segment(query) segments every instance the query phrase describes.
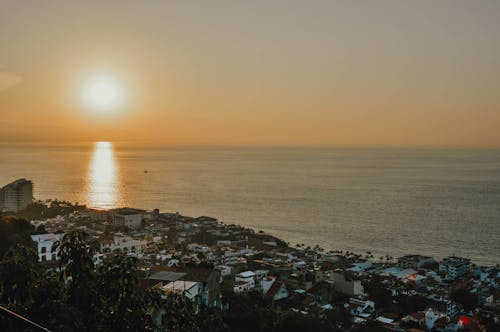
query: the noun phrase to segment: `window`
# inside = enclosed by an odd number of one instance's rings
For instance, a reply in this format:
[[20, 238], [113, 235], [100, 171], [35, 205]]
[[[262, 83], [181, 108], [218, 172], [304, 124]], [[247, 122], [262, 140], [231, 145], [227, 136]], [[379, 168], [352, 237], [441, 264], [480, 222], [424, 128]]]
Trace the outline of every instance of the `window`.
[[41, 249], [41, 253], [46, 253], [47, 252], [47, 248], [46, 247], [42, 247]]

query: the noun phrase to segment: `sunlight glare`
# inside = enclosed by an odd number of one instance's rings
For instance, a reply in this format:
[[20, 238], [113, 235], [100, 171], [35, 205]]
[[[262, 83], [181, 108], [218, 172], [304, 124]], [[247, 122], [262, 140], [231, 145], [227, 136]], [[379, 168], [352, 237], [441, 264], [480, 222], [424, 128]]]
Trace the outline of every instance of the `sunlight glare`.
[[117, 78], [106, 75], [99, 75], [88, 78], [84, 83], [82, 90], [82, 102], [86, 109], [101, 113], [107, 113], [120, 110], [124, 106], [125, 98], [125, 92], [122, 83]]
[[115, 207], [118, 202], [118, 174], [114, 156], [113, 146], [111, 142], [96, 142], [95, 145], [93, 155], [90, 163], [88, 179], [87, 199], [91, 206], [95, 208], [108, 208]]

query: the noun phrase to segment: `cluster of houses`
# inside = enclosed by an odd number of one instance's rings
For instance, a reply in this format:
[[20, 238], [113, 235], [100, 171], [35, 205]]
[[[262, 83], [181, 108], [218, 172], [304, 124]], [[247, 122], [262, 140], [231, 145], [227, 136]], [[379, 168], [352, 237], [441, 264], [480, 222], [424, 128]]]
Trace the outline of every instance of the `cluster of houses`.
[[[183, 216], [177, 213], [161, 213], [157, 210], [149, 211], [127, 208], [102, 211], [89, 209], [65, 216], [39, 221], [31, 221], [36, 226], [43, 225], [48, 234], [32, 235], [41, 263], [50, 264], [59, 258], [54, 246], [68, 230], [77, 229], [83, 230], [101, 243], [101, 250], [94, 258], [97, 265], [117, 249], [137, 258], [145, 275], [140, 286], [155, 288], [164, 294], [175, 293], [181, 294], [202, 305], [225, 308], [224, 296], [228, 293], [240, 294], [257, 292], [281, 310], [290, 310], [305, 314], [326, 315], [333, 310], [341, 311], [356, 324], [364, 324], [368, 321], [375, 321], [388, 330], [397, 331], [457, 331], [477, 322], [478, 315], [489, 317], [496, 321], [500, 320], [500, 269], [496, 267], [482, 267], [473, 265], [467, 258], [448, 257], [438, 261], [431, 257], [416, 255], [408, 255], [394, 260], [378, 261], [371, 255], [357, 255], [300, 246], [293, 248], [275, 237], [236, 225], [228, 225], [206, 216], [194, 218]], [[465, 306], [454, 292], [458, 289], [475, 303]], [[374, 289], [384, 289], [387, 298], [376, 296]], [[396, 310], [403, 298], [407, 303], [402, 310]]]

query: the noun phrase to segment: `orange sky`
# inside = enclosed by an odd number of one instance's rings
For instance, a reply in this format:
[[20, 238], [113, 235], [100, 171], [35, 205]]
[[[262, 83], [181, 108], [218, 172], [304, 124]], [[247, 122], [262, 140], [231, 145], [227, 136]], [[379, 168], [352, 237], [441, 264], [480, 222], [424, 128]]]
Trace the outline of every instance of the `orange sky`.
[[[86, 2], [1, 0], [0, 20], [0, 142], [45, 140], [66, 142], [104, 140], [149, 142], [173, 144], [296, 145], [399, 145], [466, 146], [500, 146], [500, 1], [276, 1], [130, 1]], [[85, 110], [77, 99], [82, 79], [102, 73], [112, 74], [126, 87], [127, 101], [122, 109], [112, 115], [101, 115]]]

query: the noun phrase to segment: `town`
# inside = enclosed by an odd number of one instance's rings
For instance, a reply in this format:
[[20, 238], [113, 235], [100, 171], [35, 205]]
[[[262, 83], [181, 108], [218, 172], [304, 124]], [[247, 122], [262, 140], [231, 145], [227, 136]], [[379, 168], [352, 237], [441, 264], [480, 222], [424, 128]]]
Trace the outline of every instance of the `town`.
[[137, 260], [139, 270], [143, 272], [140, 282], [141, 287], [155, 289], [165, 296], [174, 293], [184, 296], [197, 306], [225, 311], [229, 309], [231, 296], [251, 299], [248, 294], [261, 297], [275, 310], [320, 318], [335, 316], [338, 330], [349, 330], [364, 326], [369, 330], [408, 331], [493, 331], [500, 326], [500, 266], [477, 266], [467, 258], [451, 256], [441, 259], [414, 254], [396, 258], [389, 256], [376, 257], [371, 252], [357, 253], [313, 247], [302, 244], [293, 245], [266, 233], [223, 222], [208, 216], [190, 217], [175, 213], [124, 207], [107, 210], [98, 210], [57, 200], [48, 200], [10, 207], [11, 212], [29, 221], [37, 230], [31, 237], [40, 264], [47, 269], [57, 269], [59, 257], [57, 244], [63, 239], [64, 235], [75, 231], [84, 232], [100, 244], [100, 250], [93, 256], [95, 267], [101, 265], [109, 256], [118, 251]]

